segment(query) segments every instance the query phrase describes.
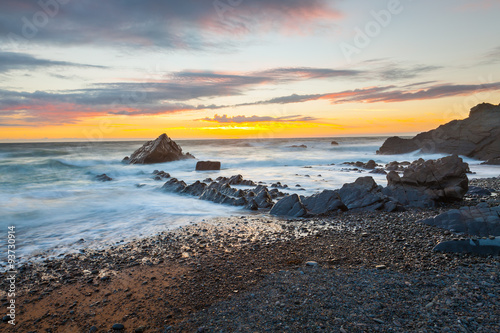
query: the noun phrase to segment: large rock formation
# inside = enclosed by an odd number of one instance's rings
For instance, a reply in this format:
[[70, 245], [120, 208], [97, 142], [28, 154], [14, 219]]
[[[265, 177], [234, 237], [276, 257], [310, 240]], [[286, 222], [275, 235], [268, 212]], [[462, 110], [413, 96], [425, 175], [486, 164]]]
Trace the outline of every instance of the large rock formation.
[[402, 177], [393, 170], [387, 175], [388, 185], [382, 192], [402, 204], [417, 207], [433, 207], [436, 202], [445, 202], [457, 200], [461, 200], [468, 189], [468, 179], [466, 174], [469, 170], [468, 164], [456, 155], [454, 155], [435, 160], [431, 160], [425, 161], [422, 159], [415, 161], [406, 168]]
[[193, 158], [195, 157], [188, 153], [184, 154], [181, 147], [171, 139], [164, 133], [155, 140], [146, 142], [142, 147], [138, 149], [129, 157], [124, 157], [124, 162], [131, 164], [146, 164], [161, 163], [186, 159]]
[[455, 120], [440, 126], [436, 129], [426, 132], [421, 133], [411, 139], [404, 139], [397, 137], [392, 137], [386, 140], [382, 146], [377, 152], [379, 154], [397, 154], [408, 153], [420, 149], [425, 153], [441, 153], [461, 155], [481, 160], [486, 160], [497, 161], [500, 157], [500, 105], [494, 105], [486, 103], [482, 103], [472, 108], [468, 118], [461, 120]]

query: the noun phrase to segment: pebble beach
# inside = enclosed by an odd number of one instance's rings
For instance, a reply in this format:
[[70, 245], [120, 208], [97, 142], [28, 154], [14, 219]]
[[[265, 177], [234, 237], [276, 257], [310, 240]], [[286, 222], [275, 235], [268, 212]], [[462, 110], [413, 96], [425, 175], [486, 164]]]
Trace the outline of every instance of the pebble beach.
[[[89, 249], [52, 259], [30, 261], [19, 268], [16, 326], [2, 323], [2, 331], [25, 332], [343, 332], [500, 332], [500, 257], [434, 253], [432, 248], [441, 241], [467, 237], [416, 222], [436, 215], [453, 207], [448, 206], [431, 210], [411, 209], [404, 212], [345, 212], [330, 216], [296, 219], [284, 219], [261, 214], [207, 220], [148, 238], [118, 245], [102, 250]], [[500, 190], [499, 178], [471, 180], [471, 185]], [[496, 195], [486, 199], [467, 197], [459, 205], [474, 205], [482, 201], [492, 205], [498, 204]], [[1, 302], [6, 302], [6, 281], [2, 280]]]

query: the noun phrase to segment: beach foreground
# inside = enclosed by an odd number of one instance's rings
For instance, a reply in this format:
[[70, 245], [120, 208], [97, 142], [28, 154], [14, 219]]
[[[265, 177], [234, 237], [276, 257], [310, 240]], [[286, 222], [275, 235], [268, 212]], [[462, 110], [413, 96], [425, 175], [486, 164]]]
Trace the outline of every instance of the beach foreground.
[[[440, 241], [463, 237], [451, 232], [414, 222], [439, 214], [452, 206], [431, 210], [409, 210], [405, 212], [348, 212], [337, 215], [307, 219], [283, 219], [260, 215], [251, 215], [208, 221], [138, 241], [112, 247], [106, 250], [86, 250], [57, 259], [25, 265], [19, 272], [16, 325], [2, 324], [2, 332], [114, 332], [113, 324], [122, 324], [125, 328], [117, 332], [322, 332], [498, 332], [500, 328], [500, 258], [432, 252], [433, 247]], [[470, 183], [500, 190], [498, 180], [476, 179]], [[480, 199], [467, 198], [461, 205], [476, 205]]]

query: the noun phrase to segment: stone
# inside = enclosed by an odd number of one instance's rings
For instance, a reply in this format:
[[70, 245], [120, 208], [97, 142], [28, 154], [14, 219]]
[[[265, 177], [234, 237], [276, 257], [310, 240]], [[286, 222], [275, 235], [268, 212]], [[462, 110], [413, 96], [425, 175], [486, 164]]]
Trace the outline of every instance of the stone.
[[329, 190], [325, 190], [321, 192], [308, 197], [300, 196], [302, 202], [310, 214], [318, 215], [341, 210], [344, 211], [348, 209], [341, 200], [339, 195], [337, 191]]
[[438, 244], [434, 247], [433, 251], [437, 252], [460, 253], [467, 253], [480, 255], [484, 256], [491, 255], [495, 256], [500, 255], [500, 237], [497, 237], [493, 239], [475, 239], [459, 240], [445, 241]]
[[483, 237], [488, 237], [489, 235], [500, 236], [500, 206], [490, 207], [487, 205], [480, 204], [480, 205], [470, 207], [466, 206], [459, 209], [453, 209], [429, 219], [418, 221], [421, 223], [449, 230], [456, 233], [463, 233]]
[[193, 158], [195, 157], [188, 153], [184, 154], [181, 147], [164, 133], [154, 140], [146, 142], [143, 146], [135, 151], [128, 159], [124, 159], [124, 161], [130, 164], [148, 164], [161, 163]]
[[331, 144], [332, 145], [336, 146], [340, 144], [336, 141], [332, 141]]
[[275, 203], [272, 208], [270, 212], [271, 215], [284, 216], [303, 217], [307, 215], [307, 211], [305, 207], [302, 203], [299, 196], [296, 193], [291, 195], [287, 196]]
[[293, 145], [288, 147], [293, 148], [299, 148], [306, 149], [307, 147], [306, 145], [302, 144], [300, 145]]
[[194, 196], [200, 196], [204, 192], [207, 187], [208, 186], [204, 183], [199, 181], [196, 181], [196, 182], [192, 184], [185, 187], [180, 193], [187, 194]]
[[98, 175], [94, 178], [96, 178], [96, 180], [103, 182], [110, 181], [114, 180], [113, 179], [105, 174], [100, 174], [102, 175]]
[[217, 161], [198, 161], [195, 169], [197, 171], [216, 170], [220, 170], [221, 168], [221, 162]]
[[354, 183], [344, 184], [342, 188], [338, 192], [341, 200], [346, 207], [350, 210], [354, 209], [373, 210], [382, 209], [388, 199], [381, 191], [382, 187], [377, 185], [373, 178], [369, 176], [357, 178]]
[[185, 182], [181, 180], [180, 182], [177, 178], [172, 178], [162, 186], [162, 189], [166, 191], [173, 192], [183, 192], [186, 187], [187, 186]]
[[123, 330], [125, 329], [124, 325], [119, 323], [115, 323], [112, 327], [113, 330]]
[[466, 174], [469, 170], [469, 165], [456, 155], [452, 155], [436, 160], [431, 160], [425, 161], [422, 159], [415, 161], [406, 168], [402, 177], [394, 171], [390, 171], [387, 177], [388, 185], [383, 191], [383, 193], [404, 205], [423, 208], [434, 207], [437, 202], [447, 202], [461, 200], [468, 189], [468, 179]]
[[317, 265], [319, 264], [315, 261], [307, 261], [306, 264], [306, 266], [313, 267], [319, 266]]
[[99, 330], [98, 329], [96, 326], [92, 326], [91, 328], [90, 326], [89, 333], [95, 333]]
[[487, 103], [481, 103], [471, 109], [468, 118], [461, 120], [454, 120], [435, 129], [430, 131], [421, 133], [410, 139], [405, 139], [397, 137], [392, 137], [386, 140], [377, 152], [379, 154], [399, 154], [408, 153], [419, 149], [424, 153], [444, 153], [461, 155], [481, 160], [486, 160], [490, 163], [500, 163], [500, 105], [494, 105]]
[[480, 187], [474, 186], [469, 186], [468, 190], [466, 194], [473, 197], [488, 197], [492, 195], [492, 192], [488, 189]]
[[171, 177], [172, 176], [168, 173], [164, 171], [154, 170], [152, 174], [155, 175], [154, 179], [157, 180], [167, 179]]

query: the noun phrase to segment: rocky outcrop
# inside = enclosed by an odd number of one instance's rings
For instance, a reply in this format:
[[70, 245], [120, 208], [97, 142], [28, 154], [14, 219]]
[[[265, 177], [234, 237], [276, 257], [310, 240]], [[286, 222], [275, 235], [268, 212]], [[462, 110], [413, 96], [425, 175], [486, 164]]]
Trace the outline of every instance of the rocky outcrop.
[[411, 139], [405, 139], [397, 137], [392, 137], [386, 140], [377, 152], [379, 154], [399, 154], [408, 153], [419, 149], [425, 153], [441, 153], [461, 155], [481, 160], [488, 160], [492, 163], [500, 160], [500, 105], [494, 105], [486, 103], [482, 103], [472, 108], [468, 118], [461, 120], [454, 120], [433, 130], [419, 134]]
[[308, 197], [300, 196], [302, 202], [309, 213], [315, 215], [319, 215], [341, 210], [346, 212], [347, 208], [341, 200], [338, 191], [329, 190], [325, 190], [322, 192]]
[[[211, 181], [209, 185], [204, 182], [196, 181], [195, 183], [188, 185], [183, 181], [172, 178], [162, 186], [162, 189], [168, 192], [173, 192], [197, 197], [202, 200], [213, 201], [211, 202], [236, 206], [244, 206], [249, 209], [253, 210], [264, 209], [268, 209], [272, 207], [275, 202], [272, 200], [285, 195], [276, 189], [269, 191], [267, 187], [262, 185], [256, 185], [253, 181], [243, 179], [242, 175], [236, 175], [229, 178], [225, 177], [218, 177], [216, 181]], [[236, 185], [257, 186], [253, 189], [236, 189], [230, 185]]]
[[142, 147], [138, 149], [129, 157], [125, 157], [123, 161], [130, 164], [148, 164], [161, 163], [193, 158], [195, 157], [188, 153], [184, 154], [181, 147], [167, 136], [166, 134], [162, 134], [155, 140], [146, 142]]
[[402, 178], [393, 170], [387, 176], [388, 184], [385, 188], [376, 184], [372, 177], [360, 177], [354, 183], [344, 184], [340, 190], [327, 190], [309, 197], [300, 196], [289, 196], [277, 202], [271, 210], [271, 214], [295, 216], [300, 212], [300, 216], [308, 216], [332, 213], [341, 210], [366, 211], [373, 211], [377, 210], [390, 212], [402, 209], [406, 206], [413, 207], [433, 207], [441, 201], [461, 200], [468, 189], [468, 179], [466, 175], [468, 164], [463, 162], [458, 156], [454, 155], [437, 160], [419, 160], [412, 163], [406, 168]]
[[435, 160], [430, 160], [426, 161], [420, 159], [412, 163], [406, 168], [402, 177], [393, 170], [387, 175], [388, 185], [382, 192], [401, 204], [416, 207], [433, 207], [438, 202], [447, 202], [462, 199], [468, 189], [468, 179], [466, 174], [469, 170], [468, 164], [456, 155], [454, 155]]
[[459, 240], [445, 241], [440, 243], [434, 247], [433, 251], [437, 252], [458, 253], [464, 253], [475, 254], [483, 256], [494, 255], [500, 255], [500, 237], [493, 237], [489, 239], [473, 239]]
[[374, 160], [369, 160], [368, 162], [364, 163], [360, 161], [354, 162], [346, 162], [342, 164], [344, 164], [366, 169], [371, 170], [375, 169], [378, 166]]
[[337, 146], [340, 144], [336, 141], [332, 141], [331, 144], [332, 145]]
[[303, 203], [301, 202], [300, 197], [296, 194], [292, 194], [282, 199], [275, 204], [271, 209], [270, 214], [280, 216], [303, 217], [307, 215], [307, 210]]
[[198, 161], [196, 165], [196, 171], [216, 170], [220, 170], [221, 168], [221, 162], [217, 161]]
[[158, 180], [167, 179], [171, 177], [170, 174], [164, 171], [154, 170], [152, 174], [155, 175], [154, 178], [156, 180]]
[[433, 218], [422, 220], [421, 223], [449, 230], [456, 233], [462, 233], [482, 237], [486, 237], [491, 235], [496, 236], [500, 236], [500, 206], [491, 208], [486, 204], [479, 204], [481, 205], [470, 207], [462, 207], [459, 209], [454, 209], [439, 215]]

